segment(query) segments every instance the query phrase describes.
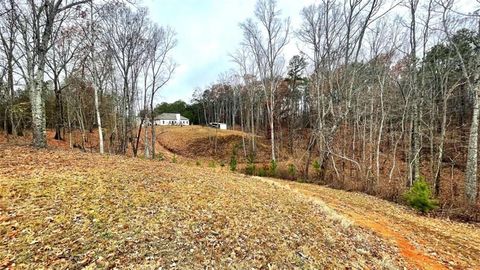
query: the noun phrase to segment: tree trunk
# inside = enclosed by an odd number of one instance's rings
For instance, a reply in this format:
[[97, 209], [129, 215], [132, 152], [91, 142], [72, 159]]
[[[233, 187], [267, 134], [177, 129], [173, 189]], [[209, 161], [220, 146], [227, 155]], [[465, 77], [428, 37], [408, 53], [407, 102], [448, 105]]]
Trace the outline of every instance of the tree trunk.
[[56, 87], [55, 94], [55, 135], [54, 139], [59, 140], [63, 140], [62, 136], [63, 120], [63, 105], [61, 92], [58, 88], [57, 82], [56, 84], [55, 89]]
[[314, 133], [312, 133], [311, 138], [310, 138], [307, 150], [307, 158], [305, 163], [304, 174], [305, 179], [308, 179], [309, 177], [309, 169], [311, 161], [312, 154], [312, 150], [315, 148], [316, 142], [316, 138]]
[[8, 108], [5, 108], [4, 115], [3, 128], [4, 134], [7, 139], [8, 142], [8, 119], [7, 121], [8, 117]]
[[376, 147], [376, 183], [374, 188], [376, 188], [376, 185], [378, 185], [380, 181], [380, 148], [382, 139], [382, 135], [384, 123], [385, 115], [384, 105], [383, 96], [384, 89], [383, 85], [381, 86], [380, 95], [381, 114], [380, 121], [380, 125], [378, 129], [378, 135]]
[[152, 112], [151, 122], [152, 126], [151, 133], [151, 158], [154, 159], [155, 159], [156, 153], [156, 128], [154, 120], [153, 114]]
[[420, 154], [421, 150], [420, 141], [420, 98], [421, 98], [417, 84], [417, 73], [416, 66], [417, 62], [416, 58], [417, 56], [416, 51], [417, 47], [416, 38], [416, 13], [418, 2], [412, 0], [410, 3], [410, 12], [411, 16], [410, 29], [410, 44], [411, 48], [410, 53], [410, 58], [411, 62], [410, 69], [410, 78], [411, 90], [413, 94], [412, 123], [411, 144], [409, 166], [409, 181], [407, 182], [407, 186], [411, 186], [416, 179], [420, 176]]
[[[412, 127], [411, 148], [410, 171], [411, 175], [410, 176], [410, 180], [407, 186], [410, 186], [419, 178], [420, 174], [420, 153], [421, 149], [420, 147], [419, 118], [419, 111], [418, 104], [414, 104], [413, 112]], [[416, 99], [415, 103], [419, 102]]]
[[32, 115], [32, 125], [33, 145], [37, 148], [46, 148], [47, 146], [46, 131], [45, 106], [42, 93], [43, 91], [43, 71], [39, 70], [34, 80], [29, 83], [30, 96]]
[[148, 135], [148, 122], [145, 128], [144, 141], [144, 152], [145, 158], [150, 158], [149, 142]]
[[138, 153], [139, 144], [141, 136], [142, 128], [144, 121], [144, 119], [146, 118], [142, 117], [138, 130], [138, 132], [136, 138], [135, 144], [134, 145], [132, 141], [133, 148], [132, 146], [133, 150], [134, 157], [137, 157]]
[[476, 201], [477, 193], [477, 171], [478, 141], [479, 109], [479, 97], [480, 85], [476, 84], [474, 91], [474, 100], [472, 120], [470, 131], [468, 147], [467, 162], [466, 169], [465, 188], [465, 192], [468, 202], [473, 205]]
[[104, 154], [104, 143], [103, 134], [101, 117], [100, 112], [99, 100], [98, 95], [98, 91], [96, 87], [95, 86], [94, 93], [94, 98], [97, 122], [98, 126], [99, 142], [99, 150], [100, 154]]
[[271, 149], [272, 161], [276, 161], [275, 150], [275, 136], [274, 125], [274, 121], [273, 108], [271, 108], [270, 115], [270, 126], [271, 144]]
[[435, 195], [438, 196], [440, 192], [440, 175], [441, 169], [444, 150], [444, 144], [446, 131], [447, 115], [447, 97], [444, 97], [442, 115], [441, 132], [440, 136], [440, 140], [438, 148], [438, 153], [435, 167], [434, 168], [434, 183]]
[[[9, 55], [7, 56], [8, 68], [7, 74], [8, 74], [7, 80], [8, 84], [9, 100], [8, 109], [9, 107], [11, 126], [11, 133], [14, 137], [17, 136], [17, 131], [15, 123], [15, 115], [13, 111], [13, 105], [15, 96], [14, 85], [13, 64], [13, 51], [10, 51]], [[6, 114], [5, 116], [5, 120], [7, 118]], [[8, 134], [7, 130], [4, 131]]]

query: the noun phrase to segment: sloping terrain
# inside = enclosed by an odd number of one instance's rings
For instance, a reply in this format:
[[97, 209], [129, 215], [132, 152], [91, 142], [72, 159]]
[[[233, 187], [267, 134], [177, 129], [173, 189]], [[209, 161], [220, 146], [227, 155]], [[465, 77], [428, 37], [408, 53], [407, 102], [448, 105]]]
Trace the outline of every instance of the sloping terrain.
[[320, 186], [233, 174], [224, 169], [201, 168], [184, 164], [57, 150], [38, 150], [3, 144], [0, 148], [0, 268], [25, 269], [51, 268], [62, 269], [94, 268], [149, 269], [165, 268], [192, 269], [211, 267], [219, 269], [336, 269], [341, 268], [366, 269], [474, 269], [480, 267], [479, 249], [480, 228], [469, 225], [422, 217], [397, 205], [364, 195], [328, 189]]
[[219, 171], [163, 162], [62, 151], [38, 151], [28, 148], [1, 145], [0, 150], [0, 268], [28, 269], [49, 268], [120, 268], [151, 269], [160, 267], [185, 268], [204, 268], [208, 266], [219, 268], [256, 269], [303, 268], [397, 268], [405, 265], [396, 248], [372, 232], [356, 226], [324, 205], [308, 201], [294, 193], [251, 178]]
[[417, 215], [411, 210], [403, 206], [360, 193], [355, 193], [332, 189], [316, 185], [273, 179], [260, 179], [263, 181], [298, 194], [312, 200], [318, 200], [326, 204], [339, 214], [343, 215], [359, 226], [373, 231], [399, 248], [402, 257], [412, 266], [425, 269], [480, 269], [480, 227], [476, 224], [469, 224], [440, 219], [430, 218]]
[[[249, 134], [240, 131], [230, 130], [221, 130], [207, 127], [197, 126], [186, 126], [182, 127], [174, 126], [157, 126], [157, 142], [169, 151], [188, 158], [192, 158], [196, 159], [200, 158], [229, 160], [234, 147], [238, 147], [238, 151], [241, 152], [242, 140], [244, 137], [248, 145], [248, 138]], [[257, 158], [262, 160], [264, 159], [268, 160], [269, 148], [268, 143], [263, 137], [255, 136], [257, 143], [257, 150], [258, 154]], [[244, 156], [239, 154], [237, 158], [242, 159]]]

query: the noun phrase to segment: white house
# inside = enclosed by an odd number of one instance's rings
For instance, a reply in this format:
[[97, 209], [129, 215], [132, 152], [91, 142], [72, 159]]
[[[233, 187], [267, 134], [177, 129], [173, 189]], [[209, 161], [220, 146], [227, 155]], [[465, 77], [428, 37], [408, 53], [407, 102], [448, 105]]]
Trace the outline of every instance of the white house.
[[181, 126], [185, 125], [189, 125], [189, 119], [183, 116], [178, 113], [162, 113], [154, 118], [154, 124], [157, 125], [181, 125]]

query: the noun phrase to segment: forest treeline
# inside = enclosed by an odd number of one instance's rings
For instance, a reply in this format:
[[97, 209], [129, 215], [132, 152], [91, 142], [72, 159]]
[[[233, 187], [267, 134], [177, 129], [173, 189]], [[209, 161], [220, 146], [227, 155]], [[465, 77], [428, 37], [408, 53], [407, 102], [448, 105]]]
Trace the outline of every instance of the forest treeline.
[[[351, 190], [360, 190], [395, 200], [402, 200], [402, 194], [419, 179], [424, 179], [445, 208], [462, 213], [465, 208], [478, 212], [478, 134], [480, 51], [480, 21], [477, 15], [459, 13], [454, 1], [337, 1], [323, 0], [318, 4], [305, 7], [301, 13], [302, 23], [299, 29], [292, 28], [288, 18], [283, 18], [274, 1], [258, 1], [253, 17], [240, 24], [244, 39], [230, 56], [236, 67], [219, 75], [219, 79], [206, 88], [196, 90], [192, 102], [202, 108], [202, 118], [207, 122], [225, 122], [251, 134], [246, 144], [244, 153], [255, 153], [255, 134], [261, 134], [270, 139], [271, 160], [289, 161], [294, 158], [304, 178], [312, 178], [316, 181]], [[284, 57], [287, 42], [297, 43], [298, 53], [287, 61]]]
[[[426, 179], [443, 208], [470, 214], [478, 210], [478, 137], [480, 90], [480, 21], [477, 13], [464, 13], [454, 0], [365, 0], [345, 1], [323, 0], [302, 9], [300, 27], [293, 27], [289, 18], [284, 17], [275, 0], [258, 0], [251, 18], [239, 23], [244, 38], [229, 56], [234, 67], [220, 75], [210, 86], [196, 89], [191, 104], [184, 103], [155, 105], [157, 95], [173, 76], [176, 66], [172, 53], [177, 43], [175, 31], [170, 27], [153, 24], [146, 9], [130, 1], [60, 0], [5, 0], [0, 3], [0, 119], [6, 136], [20, 136], [31, 131], [34, 147], [47, 147], [46, 128], [55, 129], [55, 139], [66, 140], [73, 130], [98, 132], [100, 153], [126, 154], [130, 150], [138, 156], [140, 140], [145, 141], [144, 156], [155, 159], [155, 129], [144, 128], [159, 113], [175, 110], [186, 114], [194, 123], [226, 122], [229, 126], [250, 134], [242, 145], [244, 155], [254, 157], [257, 150], [257, 135], [264, 135], [269, 141], [269, 159], [273, 162], [290, 162], [293, 158], [303, 178], [351, 190], [360, 190], [396, 200], [419, 179]], [[290, 60], [284, 56], [293, 43], [298, 51]]]
[[[125, 154], [130, 147], [136, 156], [139, 145], [140, 135], [137, 126], [142, 127], [147, 118], [153, 118], [154, 114], [139, 114], [139, 111], [153, 111], [155, 98], [160, 89], [169, 81], [176, 67], [171, 54], [177, 43], [175, 31], [171, 27], [158, 25], [149, 18], [148, 10], [129, 1], [59, 0], [7, 0], [0, 3], [1, 54], [0, 59], [1, 117], [4, 131], [14, 136], [22, 135], [27, 128], [33, 132], [33, 145], [40, 148], [47, 147], [46, 127], [55, 129], [55, 139], [61, 140], [71, 135], [72, 130], [80, 130], [85, 141], [85, 131], [98, 130], [99, 151]], [[155, 129], [145, 135], [146, 153], [155, 155], [155, 149], [148, 146], [155, 140]]]

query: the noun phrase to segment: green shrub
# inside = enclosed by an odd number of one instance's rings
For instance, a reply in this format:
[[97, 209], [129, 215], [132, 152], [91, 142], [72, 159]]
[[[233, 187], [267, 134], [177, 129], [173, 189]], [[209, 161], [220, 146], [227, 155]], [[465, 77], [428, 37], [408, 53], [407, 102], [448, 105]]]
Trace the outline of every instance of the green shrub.
[[249, 153], [246, 158], [247, 159], [247, 163], [251, 164], [255, 163], [255, 161], [256, 157], [255, 152], [253, 152], [253, 151]]
[[172, 159], [172, 163], [177, 163], [177, 161], [176, 154], [174, 154]]
[[216, 161], [210, 161], [209, 164], [210, 169], [211, 168], [215, 168], [216, 167], [215, 162]]
[[313, 167], [317, 175], [319, 175], [321, 167], [320, 168], [320, 164], [318, 160], [315, 160], [313, 163]]
[[433, 198], [432, 193], [429, 186], [424, 177], [419, 177], [414, 183], [412, 187], [403, 195], [408, 204], [415, 209], [423, 213], [426, 213], [437, 208], [439, 203]]
[[163, 161], [164, 160], [164, 156], [161, 152], [156, 154], [156, 158], [160, 161]]
[[230, 159], [230, 171], [234, 172], [235, 171], [237, 170], [237, 158], [233, 156]]
[[277, 174], [278, 165], [276, 161], [276, 160], [271, 159], [269, 170], [270, 176], [275, 177]]
[[237, 160], [231, 159], [230, 162], [230, 170], [232, 171], [236, 171], [237, 167]]
[[255, 175], [256, 168], [255, 164], [251, 163], [248, 163], [245, 169], [245, 173], [248, 175]]
[[257, 176], [264, 177], [268, 176], [267, 169], [263, 168], [259, 168], [256, 173]]
[[247, 156], [247, 164], [245, 169], [245, 173], [248, 175], [255, 175], [256, 171], [255, 158], [255, 154], [252, 150]]
[[288, 172], [289, 176], [293, 179], [295, 179], [296, 174], [297, 172], [296, 168], [294, 164], [289, 164], [288, 167]]
[[196, 162], [196, 166], [200, 166], [201, 165], [200, 161], [197, 160]]

